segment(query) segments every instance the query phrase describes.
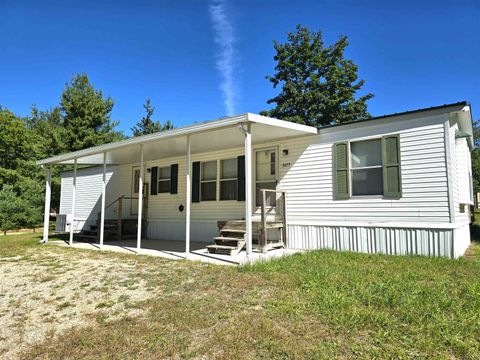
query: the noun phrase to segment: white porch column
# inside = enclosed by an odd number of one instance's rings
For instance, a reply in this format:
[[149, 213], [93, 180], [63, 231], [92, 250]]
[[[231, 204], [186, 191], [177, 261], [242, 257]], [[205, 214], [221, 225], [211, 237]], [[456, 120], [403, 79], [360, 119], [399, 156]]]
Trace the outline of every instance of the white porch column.
[[252, 254], [252, 249], [252, 170], [252, 156], [251, 133], [251, 128], [250, 124], [247, 124], [247, 128], [245, 132], [245, 139], [244, 143], [245, 151], [245, 211], [246, 233], [246, 248], [247, 256]]
[[186, 212], [185, 217], [186, 221], [185, 234], [185, 254], [188, 258], [190, 251], [190, 232], [191, 210], [190, 212], [191, 204], [191, 174], [190, 176], [191, 168], [191, 149], [190, 136], [187, 136], [187, 145], [186, 168], [186, 203], [185, 210]]
[[100, 237], [99, 241], [100, 243], [100, 247], [102, 247], [104, 242], [104, 233], [105, 213], [105, 209], [106, 187], [106, 152], [104, 152], [103, 155], [103, 171], [102, 192], [101, 210], [100, 229]]
[[50, 208], [51, 196], [51, 171], [52, 169], [50, 164], [47, 170], [46, 180], [45, 197], [44, 218], [44, 222], [43, 237], [42, 242], [48, 243], [49, 223]]
[[143, 174], [144, 170], [143, 168], [144, 164], [143, 163], [144, 153], [143, 148], [143, 144], [141, 144], [140, 147], [140, 167], [139, 182], [138, 197], [139, 195], [138, 202], [138, 211], [137, 234], [137, 251], [139, 251], [141, 247], [142, 225], [142, 221], [143, 199]]
[[77, 160], [75, 157], [74, 162], [73, 180], [72, 187], [72, 204], [71, 217], [70, 230], [69, 245], [71, 246], [73, 245], [74, 223], [75, 213], [76, 193], [77, 170]]

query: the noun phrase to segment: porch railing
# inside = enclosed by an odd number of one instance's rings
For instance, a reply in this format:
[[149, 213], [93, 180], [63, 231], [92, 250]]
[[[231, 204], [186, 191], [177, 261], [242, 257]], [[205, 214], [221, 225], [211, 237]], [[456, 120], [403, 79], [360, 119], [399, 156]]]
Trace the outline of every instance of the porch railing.
[[[281, 239], [283, 243], [287, 246], [287, 217], [286, 192], [281, 190], [265, 189], [260, 189], [261, 195], [261, 227], [259, 243], [262, 252], [266, 252], [268, 243], [268, 229], [269, 227], [267, 223], [267, 193], [273, 193], [276, 198], [276, 204], [281, 206], [277, 206], [277, 222], [278, 220], [278, 215], [280, 215], [281, 227]], [[277, 193], [281, 195], [277, 198]]]
[[[138, 197], [129, 197], [122, 195], [110, 203], [105, 207], [105, 211], [117, 203], [117, 236], [118, 240], [122, 240], [123, 224], [122, 225], [123, 219], [123, 204], [124, 200], [138, 200]], [[143, 196], [143, 204], [144, 210], [142, 213], [144, 222], [147, 218], [148, 214], [147, 211], [148, 207], [147, 196]], [[97, 241], [100, 236], [100, 226], [97, 226]], [[98, 212], [98, 220], [97, 224], [100, 224], [101, 220], [101, 212]]]

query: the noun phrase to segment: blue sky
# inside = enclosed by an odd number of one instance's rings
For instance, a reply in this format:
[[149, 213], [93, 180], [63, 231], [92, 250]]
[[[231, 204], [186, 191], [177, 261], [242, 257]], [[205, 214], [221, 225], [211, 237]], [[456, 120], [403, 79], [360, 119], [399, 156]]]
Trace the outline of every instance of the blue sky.
[[149, 96], [157, 107], [155, 117], [159, 120], [171, 120], [177, 126], [220, 117], [229, 113], [258, 112], [269, 107], [265, 102], [277, 93], [265, 78], [274, 68], [273, 40], [285, 41], [286, 33], [300, 23], [314, 30], [322, 30], [327, 45], [333, 42], [342, 34], [349, 36], [350, 44], [346, 55], [359, 65], [359, 76], [367, 81], [363, 92], [372, 92], [376, 97], [369, 102], [369, 110], [374, 116], [464, 100], [470, 101], [477, 119], [480, 107], [480, 0], [440, 1], [300, 1], [261, 0], [101, 1], [21, 1], [0, 0], [0, 104], [20, 115], [27, 115], [33, 103], [43, 110], [55, 106], [66, 83], [74, 73], [86, 72], [94, 85], [115, 100], [112, 118], [121, 122], [119, 128], [129, 134], [130, 128], [144, 113], [142, 105]]

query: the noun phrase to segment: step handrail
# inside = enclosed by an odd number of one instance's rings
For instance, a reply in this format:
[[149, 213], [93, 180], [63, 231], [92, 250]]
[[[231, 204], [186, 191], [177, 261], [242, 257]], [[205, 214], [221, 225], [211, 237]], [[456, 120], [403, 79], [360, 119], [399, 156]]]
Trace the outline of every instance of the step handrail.
[[105, 207], [105, 210], [109, 208], [121, 199], [125, 198], [125, 195], [122, 195], [115, 200], [109, 204]]
[[286, 191], [282, 190], [270, 189], [259, 189], [262, 195], [261, 198], [261, 224], [260, 245], [264, 254], [267, 250], [267, 245], [268, 241], [267, 236], [267, 228], [266, 205], [266, 192], [276, 193], [280, 193], [283, 199], [282, 206], [282, 220], [283, 224], [282, 231], [282, 240], [285, 246], [287, 246], [287, 218], [286, 195]]

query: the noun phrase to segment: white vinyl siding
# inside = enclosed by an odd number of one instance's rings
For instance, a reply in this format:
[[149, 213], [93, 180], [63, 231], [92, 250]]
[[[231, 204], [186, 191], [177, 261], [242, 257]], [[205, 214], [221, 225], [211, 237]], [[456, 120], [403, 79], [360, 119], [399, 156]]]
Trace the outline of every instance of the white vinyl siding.
[[[287, 205], [288, 221], [291, 226], [305, 224], [309, 226], [321, 226], [327, 222], [369, 223], [404, 224], [413, 228], [422, 224], [445, 224], [449, 222], [448, 194], [444, 134], [445, 117], [435, 116], [394, 121], [387, 119], [321, 130], [319, 134], [267, 144], [254, 144], [253, 151], [269, 148], [278, 148], [276, 163], [278, 182], [277, 188], [287, 192]], [[403, 192], [401, 199], [365, 198], [355, 198], [339, 201], [333, 200], [332, 177], [332, 145], [339, 141], [357, 141], [381, 137], [387, 134], [400, 134], [400, 142]], [[178, 209], [180, 205], [185, 205], [185, 190], [186, 156], [146, 161], [145, 170], [154, 166], [163, 167], [178, 163], [178, 194], [148, 195], [148, 237], [183, 240], [185, 232], [185, 212]], [[216, 187], [216, 201], [203, 201], [191, 204], [192, 240], [209, 242], [217, 232], [217, 220], [241, 219], [245, 217], [245, 201], [220, 201], [220, 186]], [[131, 196], [132, 168], [139, 164], [112, 166], [115, 171], [107, 187], [107, 204], [122, 195]], [[87, 208], [100, 199], [101, 187], [101, 167], [96, 167], [96, 181], [79, 181], [77, 193], [83, 191], [84, 196], [78, 195], [77, 200], [78, 206]], [[207, 153], [192, 153], [192, 162], [217, 161], [217, 179], [221, 178], [221, 159], [233, 159], [245, 154], [243, 147]], [[68, 173], [62, 183], [62, 213], [70, 213], [68, 198], [71, 188], [67, 183]], [[130, 201], [124, 201], [124, 218], [136, 216], [130, 214]], [[117, 217], [114, 209], [108, 209], [107, 218]], [[150, 173], [145, 172], [145, 182], [150, 184]], [[85, 175], [79, 172], [79, 178]]]
[[[279, 159], [280, 167], [280, 178], [279, 189], [287, 191], [288, 218], [290, 223], [309, 221], [313, 224], [329, 221], [368, 222], [449, 222], [449, 216], [444, 139], [444, 118], [439, 117], [398, 121], [391, 124], [387, 121], [369, 122], [357, 125], [359, 129], [353, 129], [349, 126], [321, 130], [318, 136], [290, 141], [282, 144], [280, 151], [288, 148], [288, 156], [283, 156]], [[332, 174], [332, 147], [335, 142], [344, 141], [354, 141], [374, 138], [386, 134], [400, 134], [400, 142], [403, 192], [401, 198], [397, 200], [378, 198], [368, 198], [354, 197], [347, 200], [337, 201], [333, 199]]]
[[466, 207], [464, 212], [460, 211], [461, 204], [473, 204], [471, 197], [470, 172], [471, 174], [471, 157], [466, 138], [456, 138], [455, 133], [458, 129], [456, 122], [451, 120], [449, 131], [450, 141], [450, 160], [451, 158], [450, 170], [452, 182], [454, 203], [455, 221], [457, 223], [469, 223], [468, 211]]
[[[93, 223], [97, 220], [98, 214], [101, 209], [101, 203], [103, 172], [103, 166], [91, 167], [77, 169], [77, 182], [76, 191], [75, 214], [75, 220], [79, 225], [79, 229], [82, 228], [84, 223]], [[72, 210], [72, 201], [73, 171], [61, 173], [61, 192], [59, 214], [71, 214]], [[116, 166], [108, 166], [106, 175], [107, 187], [106, 187], [108, 193], [113, 187], [112, 175], [116, 170]]]

